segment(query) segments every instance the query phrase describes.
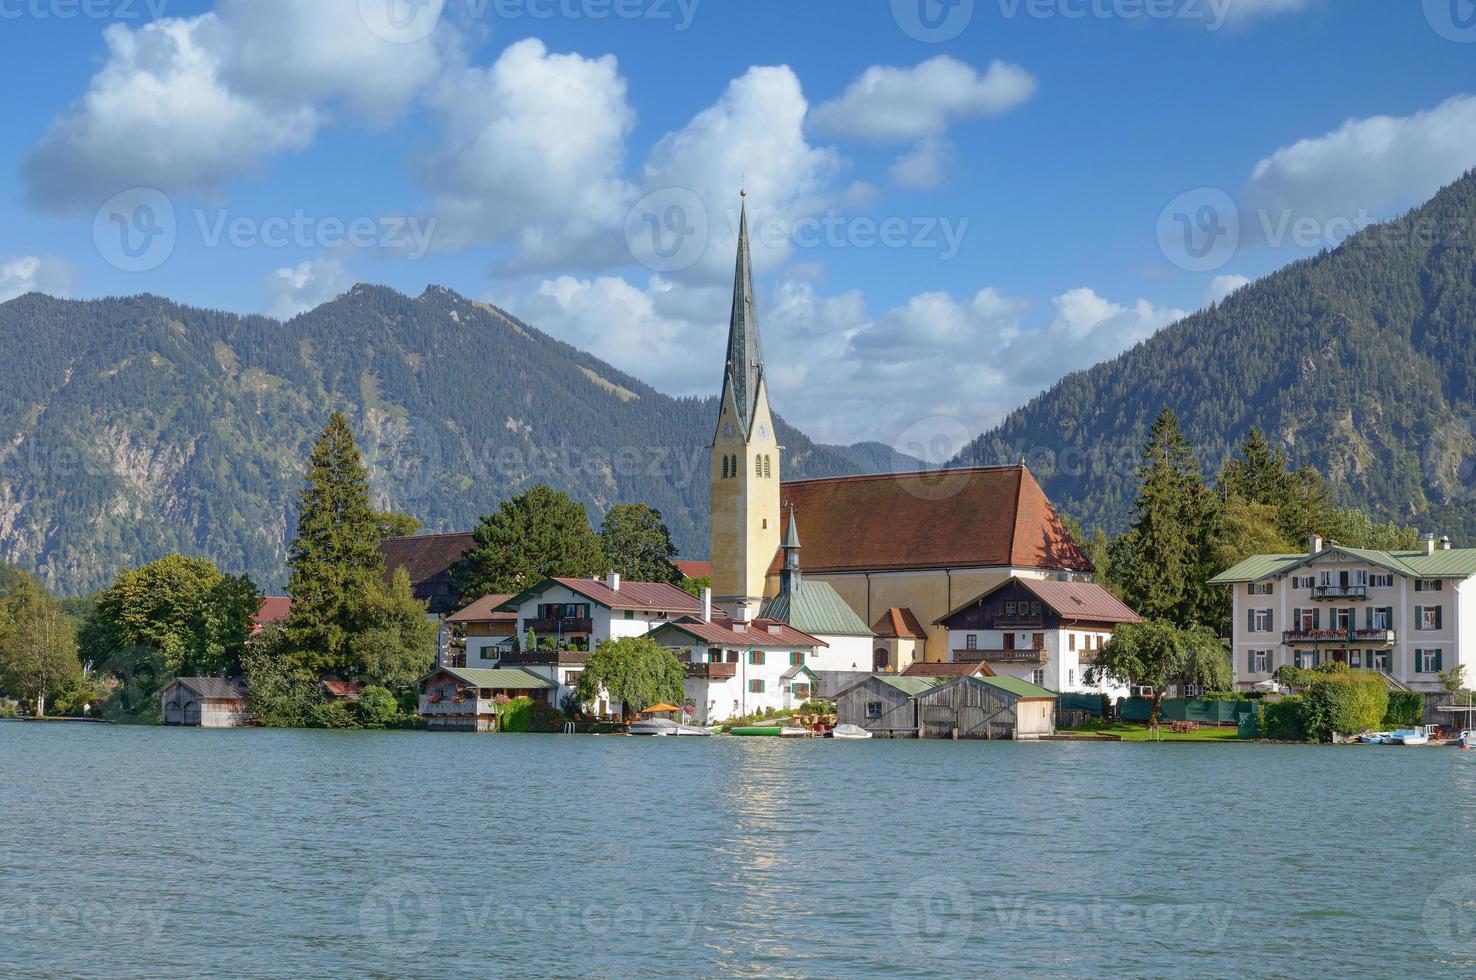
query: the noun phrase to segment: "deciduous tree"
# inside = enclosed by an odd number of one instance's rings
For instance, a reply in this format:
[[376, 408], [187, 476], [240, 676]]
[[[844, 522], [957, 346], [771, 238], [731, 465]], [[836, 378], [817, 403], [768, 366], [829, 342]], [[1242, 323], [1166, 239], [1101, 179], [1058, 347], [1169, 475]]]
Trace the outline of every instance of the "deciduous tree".
[[584, 577], [606, 571], [602, 541], [592, 530], [584, 507], [562, 492], [540, 484], [518, 496], [501, 502], [496, 512], [484, 516], [474, 533], [476, 542], [456, 576], [462, 600], [468, 602], [492, 593], [515, 593], [547, 577]]
[[616, 504], [606, 515], [600, 533], [607, 567], [633, 581], [676, 583], [683, 577], [670, 560], [678, 553], [659, 511], [643, 504]]
[[590, 657], [585, 670], [580, 675], [575, 695], [581, 703], [591, 704], [597, 701], [602, 687], [613, 700], [621, 703], [624, 717], [629, 718], [653, 705], [666, 702], [679, 704], [684, 697], [684, 668], [671, 650], [659, 645], [647, 637], [628, 637], [601, 643]]
[[1124, 685], [1150, 687], [1154, 693], [1149, 725], [1157, 724], [1162, 700], [1169, 686], [1182, 681], [1220, 689], [1228, 688], [1233, 679], [1229, 653], [1214, 633], [1203, 627], [1182, 628], [1161, 619], [1148, 619], [1141, 623], [1120, 625], [1099, 653], [1096, 662], [1085, 671], [1086, 683], [1094, 685], [1108, 679]]
[[37, 717], [45, 716], [47, 698], [64, 690], [82, 671], [77, 655], [74, 624], [63, 612], [59, 603], [33, 579], [26, 575], [0, 608], [0, 687], [14, 697], [32, 702]]

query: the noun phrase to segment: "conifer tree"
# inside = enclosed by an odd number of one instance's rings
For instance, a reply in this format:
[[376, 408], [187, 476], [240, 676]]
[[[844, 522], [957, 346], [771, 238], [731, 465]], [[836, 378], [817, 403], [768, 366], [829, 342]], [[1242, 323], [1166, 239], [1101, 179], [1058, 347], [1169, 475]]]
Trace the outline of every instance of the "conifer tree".
[[633, 581], [676, 583], [683, 578], [670, 560], [678, 553], [660, 512], [644, 504], [616, 504], [607, 514], [601, 528], [600, 535], [608, 568]]
[[477, 546], [467, 553], [456, 577], [462, 599], [467, 602], [493, 593], [516, 593], [548, 577], [583, 577], [607, 571], [602, 543], [592, 529], [583, 506], [564, 493], [541, 484], [518, 496], [501, 502], [496, 513], [485, 515], [474, 533]]
[[347, 419], [335, 411], [310, 454], [296, 535], [290, 549], [292, 612], [286, 627], [289, 642], [299, 655], [302, 667], [315, 672], [336, 669], [352, 660], [349, 645], [364, 597], [381, 584], [385, 565], [380, 550], [380, 526], [370, 503], [368, 476]]

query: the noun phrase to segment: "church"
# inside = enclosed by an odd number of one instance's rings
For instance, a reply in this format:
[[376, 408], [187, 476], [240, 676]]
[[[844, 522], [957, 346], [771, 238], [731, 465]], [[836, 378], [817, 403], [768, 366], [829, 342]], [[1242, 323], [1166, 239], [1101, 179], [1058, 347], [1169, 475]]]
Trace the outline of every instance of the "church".
[[829, 644], [832, 659], [849, 661], [843, 669], [903, 672], [915, 662], [946, 662], [953, 659], [942, 618], [1012, 578], [1085, 581], [1095, 570], [1026, 466], [984, 467], [784, 482], [766, 377], [753, 282], [745, 206], [741, 215], [734, 289], [721, 400], [711, 451], [711, 547], [713, 602], [736, 622], [778, 619]]

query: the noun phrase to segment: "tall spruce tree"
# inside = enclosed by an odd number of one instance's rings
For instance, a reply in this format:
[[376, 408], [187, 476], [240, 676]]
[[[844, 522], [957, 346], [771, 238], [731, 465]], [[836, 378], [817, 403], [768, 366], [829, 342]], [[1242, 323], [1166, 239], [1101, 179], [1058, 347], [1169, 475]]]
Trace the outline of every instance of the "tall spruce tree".
[[583, 577], [607, 571], [603, 544], [590, 525], [584, 507], [564, 493], [541, 484], [520, 495], [500, 503], [497, 512], [484, 516], [474, 533], [476, 546], [468, 552], [455, 577], [462, 600], [469, 602], [491, 593], [517, 593], [547, 577]]
[[617, 504], [608, 511], [602, 525], [600, 535], [608, 568], [633, 581], [677, 583], [683, 578], [671, 561], [678, 553], [660, 512], [644, 504]]
[[305, 487], [301, 493], [297, 533], [290, 549], [292, 612], [286, 625], [287, 636], [303, 668], [315, 672], [338, 670], [354, 661], [349, 642], [358, 626], [364, 597], [380, 587], [385, 567], [379, 548], [381, 532], [379, 521], [370, 504], [368, 475], [346, 417], [334, 412], [309, 456]]
[[1215, 506], [1199, 465], [1174, 413], [1166, 407], [1154, 421], [1138, 472], [1139, 490], [1135, 504], [1136, 517], [1130, 531], [1113, 542], [1109, 552], [1113, 577], [1122, 587], [1124, 600], [1142, 615], [1190, 626], [1213, 614], [1213, 600], [1205, 583], [1212, 549]]

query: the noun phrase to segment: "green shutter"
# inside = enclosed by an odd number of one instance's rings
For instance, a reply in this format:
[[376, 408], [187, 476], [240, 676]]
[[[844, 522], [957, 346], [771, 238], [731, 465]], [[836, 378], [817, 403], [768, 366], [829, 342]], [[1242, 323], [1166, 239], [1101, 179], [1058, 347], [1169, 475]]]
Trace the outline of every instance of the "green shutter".
[[1313, 629], [1321, 629], [1321, 624], [1320, 609], [1316, 608], [1312, 611], [1314, 612], [1313, 621]]
[[1436, 672], [1439, 672], [1443, 670], [1443, 651], [1439, 650], [1435, 650], [1435, 660], [1434, 667]]
[[1255, 609], [1248, 609], [1247, 612], [1248, 619], [1247, 620], [1247, 628], [1248, 632], [1254, 632], [1255, 613]]

